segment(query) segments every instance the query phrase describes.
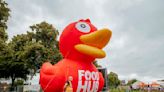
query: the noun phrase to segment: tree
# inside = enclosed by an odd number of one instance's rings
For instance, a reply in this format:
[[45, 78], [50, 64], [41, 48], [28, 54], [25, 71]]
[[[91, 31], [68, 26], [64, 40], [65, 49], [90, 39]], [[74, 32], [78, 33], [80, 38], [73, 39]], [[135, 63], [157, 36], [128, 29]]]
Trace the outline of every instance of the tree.
[[60, 53], [59, 52], [58, 47], [58, 43], [57, 39], [58, 31], [51, 25], [45, 22], [40, 22], [42, 23], [31, 26], [30, 27], [32, 31], [31, 32], [27, 32], [27, 34], [23, 34], [15, 36], [12, 39], [12, 41], [10, 41], [9, 45], [12, 49], [13, 51], [12, 62], [19, 62], [25, 64], [21, 66], [26, 66], [28, 71], [28, 72], [26, 72], [28, 75], [29, 71], [30, 71], [32, 75], [33, 76], [40, 67], [42, 64], [44, 62], [48, 60], [53, 62], [54, 63], [58, 62], [62, 57]]
[[29, 74], [29, 70], [26, 63], [19, 58], [22, 53], [23, 49], [23, 46], [27, 44], [27, 42], [25, 41], [30, 40], [24, 35], [17, 35], [19, 36], [14, 36], [14, 37], [11, 42], [8, 43], [10, 44], [8, 44], [3, 41], [4, 42], [0, 42], [1, 44], [0, 48], [2, 55], [0, 55], [4, 58], [2, 60], [1, 58], [0, 67], [0, 77], [3, 78], [11, 78], [12, 82], [12, 87], [14, 86], [14, 82], [16, 78], [21, 78], [25, 80], [27, 79], [27, 75]]
[[7, 33], [4, 31], [8, 28], [7, 27], [6, 23], [10, 14], [9, 11], [11, 10], [7, 7], [7, 3], [5, 1], [1, 0], [0, 1], [0, 63], [3, 63], [8, 53], [8, 48], [6, 47], [8, 47], [6, 42], [7, 38]]
[[0, 1], [0, 78], [4, 77], [5, 75], [4, 76], [5, 72], [5, 68], [7, 67], [5, 67], [7, 63], [6, 60], [8, 60], [11, 55], [11, 54], [6, 42], [7, 38], [7, 35], [5, 31], [7, 28], [6, 23], [10, 14], [9, 13], [10, 10], [9, 9], [7, 6], [7, 3], [5, 1], [1, 0]]
[[4, 54], [0, 56], [4, 57], [3, 58], [3, 60], [1, 57], [0, 64], [0, 77], [3, 78], [11, 78], [12, 80], [12, 86], [15, 86], [13, 85], [16, 78], [21, 78], [25, 79], [27, 78], [26, 75], [29, 74], [29, 70], [28, 72], [27, 68], [22, 61], [13, 61], [13, 54], [14, 54], [12, 49], [7, 45], [4, 45], [4, 47], [0, 47], [1, 48], [1, 52], [0, 54]]
[[7, 24], [6, 23], [8, 19], [8, 18], [10, 15], [9, 11], [10, 13], [10, 9], [6, 6], [8, 5], [5, 1], [1, 0], [0, 1], [0, 39], [4, 41], [8, 40], [7, 39], [7, 33], [5, 31], [7, 28]]
[[7, 7], [7, 3], [5, 1], [1, 0], [0, 1], [0, 62], [3, 62], [5, 59], [7, 55], [8, 51], [7, 44], [6, 43], [7, 37], [7, 33], [4, 31], [8, 28], [7, 27], [6, 23], [10, 14], [9, 13], [10, 9]]
[[127, 85], [131, 85], [137, 81], [139, 80], [136, 79], [132, 79], [128, 81]]
[[32, 75], [35, 74], [38, 69], [39, 69], [43, 62], [47, 61], [51, 61], [53, 64], [59, 61], [62, 57], [59, 51], [57, 38], [58, 32], [52, 25], [45, 22], [41, 22], [40, 24], [36, 24], [30, 27], [32, 31], [31, 32], [27, 32], [27, 34], [23, 34], [19, 35], [13, 37], [12, 42], [11, 40], [10, 45], [15, 52], [14, 56], [14, 60], [20, 61], [24, 61], [27, 64], [30, 71], [33, 71]]
[[20, 59], [18, 57], [21, 53], [20, 54], [21, 50], [22, 49], [20, 49], [18, 44], [19, 44], [21, 43], [17, 43], [17, 45], [13, 43], [14, 44], [8, 43], [10, 44], [5, 44], [4, 47], [0, 47], [2, 48], [1, 51], [4, 51], [0, 53], [5, 53], [1, 56], [5, 58], [0, 62], [0, 77], [3, 78], [11, 78], [12, 82], [12, 86], [11, 84], [12, 88], [14, 86], [14, 82], [16, 78], [21, 78], [26, 80], [27, 78], [28, 73], [29, 75], [29, 71], [27, 65]]
[[[28, 58], [30, 57], [24, 56], [24, 53], [27, 53], [26, 46], [27, 48], [30, 44], [31, 47], [32, 41], [31, 37], [26, 34], [22, 34], [20, 35], [14, 36], [10, 42], [9, 45], [13, 51], [12, 62], [11, 66], [15, 67], [16, 68], [12, 70], [14, 70], [13, 73], [17, 74], [17, 72], [15, 70], [17, 70], [21, 72], [25, 72], [23, 73], [24, 75], [25, 76], [19, 75], [15, 78], [19, 77], [26, 80], [27, 79], [27, 75], [29, 74], [31, 70], [35, 68], [34, 66], [35, 62], [31, 62], [27, 60], [29, 60]], [[22, 66], [21, 68], [17, 67], [14, 66], [18, 66], [20, 65]], [[14, 78], [12, 83], [13, 84], [14, 82]], [[13, 68], [11, 67], [10, 67], [11, 69]], [[35, 48], [37, 48], [36, 46]], [[19, 65], [17, 65], [18, 63]]]
[[17, 60], [18, 62], [13, 61], [14, 59], [13, 60], [13, 55], [15, 54], [11, 47], [6, 43], [8, 37], [6, 32], [7, 26], [7, 21], [10, 14], [10, 10], [7, 6], [7, 3], [5, 1], [1, 0], [0, 1], [0, 78], [11, 78], [12, 80], [12, 87], [13, 85], [13, 84], [16, 78], [22, 78], [26, 79], [26, 74], [28, 74], [29, 73], [27, 69], [28, 68], [24, 66], [24, 63]]
[[8, 18], [10, 15], [9, 11], [10, 13], [10, 9], [6, 6], [8, 5], [5, 1], [1, 0], [0, 1], [0, 27], [2, 27], [6, 29], [7, 27], [6, 23], [8, 19]]
[[117, 74], [113, 72], [110, 72], [108, 75], [109, 82], [109, 86], [112, 87], [116, 88], [120, 83], [120, 81]]

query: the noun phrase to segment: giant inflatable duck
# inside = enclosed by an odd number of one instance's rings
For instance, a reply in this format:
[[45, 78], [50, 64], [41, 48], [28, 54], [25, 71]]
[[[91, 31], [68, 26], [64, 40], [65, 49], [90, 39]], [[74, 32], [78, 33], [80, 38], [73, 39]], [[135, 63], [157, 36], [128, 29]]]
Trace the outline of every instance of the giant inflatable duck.
[[40, 73], [40, 84], [44, 92], [63, 92], [64, 90], [63, 88], [69, 76], [73, 76], [72, 84], [73, 92], [99, 92], [102, 90], [104, 83], [104, 79], [101, 73], [99, 72], [98, 71], [93, 63], [96, 58], [104, 58], [106, 54], [105, 53], [102, 49], [109, 41], [111, 37], [112, 32], [108, 29], [104, 28], [99, 30], [92, 24], [91, 23], [89, 19], [85, 19], [87, 20], [80, 20], [76, 22], [74, 22], [68, 25], [64, 30], [60, 37], [59, 45], [60, 51], [62, 54], [64, 58], [60, 61], [57, 64], [53, 65], [48, 62], [44, 63], [41, 68]]

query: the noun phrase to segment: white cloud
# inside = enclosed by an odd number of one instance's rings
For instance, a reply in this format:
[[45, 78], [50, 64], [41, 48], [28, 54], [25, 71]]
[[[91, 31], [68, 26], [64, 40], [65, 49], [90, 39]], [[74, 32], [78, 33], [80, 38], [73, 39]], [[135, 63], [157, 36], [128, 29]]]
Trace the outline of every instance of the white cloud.
[[161, 79], [161, 77], [156, 77], [156, 78], [149, 76], [139, 76], [138, 74], [134, 73], [127, 75], [120, 75], [119, 76], [118, 75], [119, 79], [123, 80], [127, 80], [127, 81], [132, 79], [136, 79], [143, 82], [148, 83], [154, 82]]

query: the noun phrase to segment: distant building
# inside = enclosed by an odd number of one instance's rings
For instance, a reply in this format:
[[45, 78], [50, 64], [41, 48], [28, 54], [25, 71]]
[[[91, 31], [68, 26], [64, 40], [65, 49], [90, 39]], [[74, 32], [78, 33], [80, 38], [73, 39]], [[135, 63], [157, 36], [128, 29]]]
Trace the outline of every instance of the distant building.
[[156, 82], [160, 84], [160, 86], [164, 87], [164, 80], [159, 80]]

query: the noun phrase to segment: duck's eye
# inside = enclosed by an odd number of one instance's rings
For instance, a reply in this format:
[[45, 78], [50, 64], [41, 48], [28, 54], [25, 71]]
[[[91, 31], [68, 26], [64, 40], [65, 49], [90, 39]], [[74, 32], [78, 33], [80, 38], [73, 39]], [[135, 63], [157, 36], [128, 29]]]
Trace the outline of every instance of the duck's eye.
[[76, 28], [81, 32], [87, 33], [90, 32], [90, 27], [87, 23], [83, 22], [79, 22], [76, 24]]

